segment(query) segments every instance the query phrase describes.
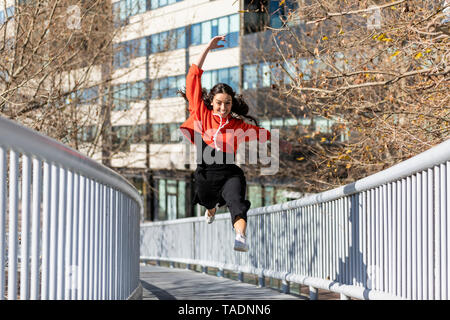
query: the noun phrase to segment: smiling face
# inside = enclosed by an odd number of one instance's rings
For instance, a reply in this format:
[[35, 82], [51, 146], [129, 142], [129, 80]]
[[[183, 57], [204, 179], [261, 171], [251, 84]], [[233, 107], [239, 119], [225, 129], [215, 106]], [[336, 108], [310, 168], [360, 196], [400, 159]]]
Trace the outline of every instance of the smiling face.
[[214, 113], [219, 113], [223, 119], [224, 118], [225, 118], [230, 114], [232, 106], [232, 97], [229, 95], [225, 93], [219, 93], [214, 96], [212, 103]]

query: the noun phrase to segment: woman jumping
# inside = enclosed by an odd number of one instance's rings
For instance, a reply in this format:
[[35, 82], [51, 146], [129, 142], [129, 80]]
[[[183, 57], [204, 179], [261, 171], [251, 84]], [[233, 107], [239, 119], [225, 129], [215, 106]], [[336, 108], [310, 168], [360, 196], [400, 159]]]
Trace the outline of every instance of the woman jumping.
[[[249, 108], [240, 95], [236, 95], [232, 88], [228, 85], [223, 83], [216, 84], [209, 92], [204, 91], [201, 84], [202, 66], [209, 51], [224, 46], [217, 43], [225, 40], [225, 36], [215, 36], [189, 70], [186, 81], [186, 92], [178, 91], [189, 103], [189, 118], [179, 127], [184, 135], [201, 150], [202, 157], [194, 174], [195, 186], [194, 205], [198, 203], [206, 208], [205, 216], [207, 223], [212, 223], [217, 209], [226, 204], [231, 214], [231, 221], [236, 233], [234, 245], [234, 251], [248, 251], [248, 245], [246, 241], [247, 212], [252, 204], [245, 198], [246, 192], [246, 181], [243, 170], [233, 163], [239, 142], [256, 139], [262, 143], [270, 139], [270, 132], [255, 125], [250, 125], [243, 121], [242, 117], [249, 119], [257, 123], [253, 117], [247, 115]], [[289, 142], [280, 141], [280, 149], [290, 153], [292, 148]], [[212, 161], [205, 159], [203, 155], [211, 155]], [[254, 134], [245, 134], [252, 129]]]

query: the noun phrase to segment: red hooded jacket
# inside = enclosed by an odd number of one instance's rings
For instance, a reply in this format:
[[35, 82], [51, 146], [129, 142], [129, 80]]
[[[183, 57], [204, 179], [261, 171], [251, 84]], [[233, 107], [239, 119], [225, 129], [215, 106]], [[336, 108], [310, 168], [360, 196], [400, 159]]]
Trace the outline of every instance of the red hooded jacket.
[[202, 98], [202, 92], [201, 77], [203, 70], [193, 63], [189, 70], [186, 81], [186, 95], [189, 102], [189, 111], [190, 115], [186, 121], [180, 126], [182, 133], [194, 144], [194, 131], [200, 133], [205, 143], [217, 150], [236, 154], [239, 144], [243, 141], [248, 141], [256, 139], [262, 143], [270, 139], [270, 132], [263, 128], [253, 125], [248, 124], [241, 119], [234, 118], [230, 115], [223, 119], [219, 114], [207, 108]]

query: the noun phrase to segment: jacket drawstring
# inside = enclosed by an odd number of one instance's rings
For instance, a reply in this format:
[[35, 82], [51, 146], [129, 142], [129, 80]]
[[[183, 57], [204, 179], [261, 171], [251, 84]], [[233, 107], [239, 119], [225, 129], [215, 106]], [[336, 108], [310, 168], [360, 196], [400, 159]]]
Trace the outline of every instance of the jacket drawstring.
[[220, 118], [220, 124], [218, 128], [213, 137], [214, 144], [216, 149], [219, 151], [222, 150], [217, 146], [216, 142], [217, 136], [219, 132], [225, 125], [229, 123], [229, 122], [228, 118], [225, 123], [222, 126], [222, 118], [221, 116], [217, 114], [212, 114], [214, 115], [218, 115]]

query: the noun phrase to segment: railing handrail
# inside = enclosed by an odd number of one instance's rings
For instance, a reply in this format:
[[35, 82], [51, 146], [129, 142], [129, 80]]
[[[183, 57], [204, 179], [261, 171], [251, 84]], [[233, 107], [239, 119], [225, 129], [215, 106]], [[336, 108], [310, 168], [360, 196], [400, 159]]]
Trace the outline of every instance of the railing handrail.
[[204, 267], [216, 267], [220, 269], [261, 275], [310, 286], [312, 298], [317, 287], [340, 293], [344, 296], [365, 299], [447, 299], [449, 294], [447, 283], [448, 258], [450, 253], [448, 243], [448, 223], [450, 164], [450, 139], [420, 154], [389, 168], [349, 184], [328, 191], [280, 204], [252, 209], [248, 213], [248, 223], [250, 251], [243, 255], [232, 251], [233, 233], [228, 222], [229, 214], [217, 214], [215, 226], [210, 227], [205, 224], [203, 216], [169, 221], [160, 221], [141, 224], [141, 260], [169, 261], [190, 264], [200, 264]]
[[141, 208], [141, 220], [143, 216], [143, 202], [142, 198], [134, 187], [123, 177], [111, 169], [93, 160], [88, 157], [56, 140], [41, 134], [11, 120], [0, 117], [0, 145], [39, 159], [54, 163], [63, 164], [65, 168], [81, 174], [103, 183], [124, 192], [139, 204]]
[[279, 204], [252, 209], [248, 212], [255, 214], [260, 214], [302, 207], [335, 200], [344, 196], [348, 196], [368, 190], [381, 185], [396, 181], [413, 174], [429, 168], [446, 161], [450, 158], [450, 138], [440, 144], [431, 148], [426, 151], [386, 169], [356, 181], [340, 187], [320, 193], [308, 196], [298, 199]]
[[[421, 171], [450, 159], [450, 139], [420, 154], [393, 166], [352, 183], [330, 190], [320, 193], [311, 195], [298, 199], [274, 205], [249, 209], [248, 215], [256, 215], [274, 212], [312, 205], [335, 200], [344, 196], [347, 196], [368, 190], [377, 186], [399, 180], [407, 176]], [[186, 218], [166, 221], [155, 221], [142, 223], [141, 226], [151, 225], [174, 224], [204, 220], [204, 217], [190, 217]], [[215, 219], [227, 219], [227, 214], [218, 214]]]

